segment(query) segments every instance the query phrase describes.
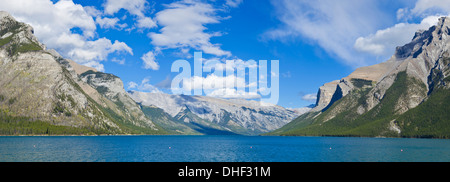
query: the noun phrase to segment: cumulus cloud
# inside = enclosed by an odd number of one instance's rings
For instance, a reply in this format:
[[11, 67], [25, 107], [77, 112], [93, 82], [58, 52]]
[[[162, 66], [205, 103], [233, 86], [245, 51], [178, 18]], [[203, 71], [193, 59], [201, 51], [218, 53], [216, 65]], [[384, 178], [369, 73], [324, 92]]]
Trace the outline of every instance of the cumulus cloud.
[[427, 16], [439, 14], [448, 14], [450, 11], [450, 0], [418, 0], [415, 5], [413, 9], [410, 10], [412, 14], [422, 16], [422, 17]]
[[144, 68], [147, 69], [157, 70], [159, 69], [159, 65], [155, 60], [155, 53], [152, 51], [150, 51], [148, 52], [141, 57], [142, 61], [143, 59], [144, 64]]
[[144, 78], [141, 82], [141, 83], [137, 88], [142, 91], [146, 91], [154, 93], [160, 93], [161, 91], [157, 88], [151, 84], [150, 85], [149, 80], [148, 78]]
[[153, 85], [149, 83], [150, 79], [149, 78], [145, 78], [140, 82], [142, 83], [138, 84], [134, 82], [131, 81], [127, 83], [128, 89], [136, 89], [140, 91], [143, 91], [153, 93], [163, 93], [160, 90]]
[[70, 32], [66, 30], [75, 27], [82, 29], [84, 37], [93, 37], [95, 33], [96, 27], [93, 18], [87, 14], [81, 5], [75, 4], [71, 1], [60, 1], [54, 4], [49, 0], [41, 0], [33, 1], [20, 0], [16, 1], [3, 1], [0, 9], [7, 11], [10, 13], [20, 21], [24, 21], [35, 26], [35, 33], [46, 38], [54, 35], [48, 30], [57, 29], [58, 33], [65, 32]]
[[117, 18], [110, 18], [104, 17], [106, 18], [97, 17], [96, 20], [95, 20], [98, 25], [102, 28], [111, 28], [115, 27], [117, 23], [120, 20]]
[[103, 14], [102, 12], [93, 6], [85, 6], [83, 7], [87, 14], [88, 14], [93, 17], [99, 16]]
[[411, 41], [416, 31], [421, 29], [425, 30], [434, 25], [437, 24], [439, 16], [431, 16], [424, 18], [419, 24], [411, 23], [399, 23], [391, 27], [385, 29], [379, 30], [374, 34], [371, 34], [367, 36], [357, 38], [354, 45], [354, 48], [359, 51], [369, 53], [373, 55], [387, 57], [391, 56], [394, 52], [396, 47], [403, 45]]
[[[210, 54], [216, 56], [223, 56], [227, 57], [231, 56], [231, 52], [220, 49], [220, 44], [214, 44], [210, 42], [210, 39], [215, 36], [220, 36], [223, 34], [219, 32], [206, 32], [206, 25], [219, 23], [222, 18], [216, 15], [217, 9], [210, 4], [197, 1], [184, 0], [165, 5], [165, 9], [158, 12], [154, 18], [156, 20], [155, 25], [153, 25], [152, 19], [142, 19], [137, 22], [144, 27], [149, 26], [156, 26], [156, 22], [160, 27], [159, 32], [152, 32], [148, 33], [148, 36], [151, 40], [151, 44], [155, 47], [153, 51], [149, 51], [143, 58], [145, 69], [150, 69], [157, 70], [159, 67], [156, 61], [156, 57], [159, 52], [166, 49], [178, 49], [179, 51], [178, 55], [189, 58], [192, 56], [188, 53], [192, 49], [201, 51], [206, 54]], [[235, 3], [239, 4], [241, 2], [237, 1]]]
[[125, 0], [127, 1], [119, 0], [106, 0], [106, 1], [103, 5], [104, 9], [104, 13], [108, 15], [113, 15], [123, 9], [127, 11], [132, 15], [133, 15], [137, 18], [137, 22], [135, 25], [139, 28], [144, 28], [148, 29], [156, 27], [157, 25], [155, 21], [152, 18], [145, 15], [148, 10], [150, 9], [149, 7], [149, 3], [145, 0]]
[[144, 17], [137, 20], [137, 26], [140, 28], [152, 28], [157, 26], [155, 21], [149, 17]]
[[95, 20], [95, 21], [100, 27], [104, 29], [113, 28], [121, 30], [122, 29], [128, 26], [126, 23], [119, 23], [120, 19], [116, 17], [112, 18], [104, 17], [97, 16]]
[[230, 6], [231, 7], [236, 7], [240, 5], [243, 1], [244, 0], [226, 0], [226, 5]]
[[125, 1], [121, 0], [105, 0], [107, 1], [103, 4], [104, 10], [106, 14], [112, 15], [118, 12], [119, 10], [124, 9], [128, 11], [129, 13], [140, 17], [145, 17], [144, 13], [147, 8], [148, 1], [144, 0], [129, 0]]
[[[267, 74], [259, 73], [258, 75], [258, 68], [259, 66], [257, 62], [252, 60], [244, 61], [240, 59], [227, 60], [216, 58], [210, 59], [202, 59], [203, 64], [204, 62], [203, 71], [207, 76], [191, 76], [182, 78], [182, 86], [179, 88], [171, 88], [173, 92], [174, 90], [178, 93], [184, 92], [186, 94], [190, 94], [194, 89], [194, 93], [197, 91], [203, 91], [204, 94], [208, 96], [224, 98], [232, 98], [253, 99], [262, 98], [262, 94], [270, 93], [270, 91], [267, 87]], [[258, 80], [258, 76], [262, 77]]]
[[317, 94], [305, 94], [307, 95], [303, 95], [301, 98], [302, 100], [310, 102], [315, 102], [317, 99]]
[[122, 65], [125, 64], [125, 59], [119, 59], [115, 57], [110, 60], [113, 62], [115, 62]]
[[[100, 71], [104, 71], [103, 65], [99, 62], [106, 60], [109, 54], [121, 52], [132, 54], [132, 49], [124, 43], [116, 40], [112, 43], [108, 38], [95, 38], [96, 34], [96, 24], [91, 14], [99, 13], [91, 8], [87, 11], [82, 6], [71, 1], [59, 1], [55, 3], [49, 0], [39, 0], [33, 1], [19, 0], [13, 1], [2, 1], [0, 9], [10, 13], [18, 20], [30, 24], [34, 29], [35, 34], [41, 42], [43, 42], [49, 48], [55, 49], [62, 55], [84, 65], [92, 66]], [[73, 29], [77, 29], [79, 33], [72, 32]], [[106, 22], [103, 26], [107, 26]]]
[[129, 81], [127, 85], [128, 89], [134, 89], [138, 87], [138, 84], [134, 82], [130, 81], [130, 83]]
[[184, 79], [183, 82], [183, 89], [189, 91], [197, 89], [204, 89], [209, 90], [214, 89], [233, 88], [237, 87], [238, 88], [245, 88], [249, 86], [246, 83], [245, 78], [234, 76], [236, 75], [222, 76], [218, 76], [214, 74], [211, 74], [205, 77], [195, 76], [194, 76], [189, 79]]
[[122, 51], [132, 54], [132, 49], [129, 47], [123, 42], [118, 41], [116, 40], [113, 44], [109, 39], [103, 38], [101, 38], [95, 41], [91, 41], [81, 42], [83, 43], [81, 48], [75, 48], [69, 51], [68, 52], [69, 56], [74, 58], [78, 60], [83, 60], [81, 59], [90, 60], [106, 60], [107, 55], [113, 52]]
[[155, 18], [159, 26], [161, 26], [160, 33], [151, 32], [147, 35], [152, 39], [151, 44], [162, 49], [173, 48], [183, 49], [185, 50], [191, 48], [202, 51], [205, 53], [217, 56], [229, 56], [232, 54], [228, 51], [225, 51], [221, 49], [219, 44], [214, 44], [210, 42], [211, 37], [221, 35], [220, 33], [214, 32], [210, 33], [205, 31], [208, 29], [204, 26], [207, 24], [219, 23], [221, 18], [215, 15], [217, 10], [212, 5], [196, 1], [179, 1], [165, 6], [167, 8], [157, 13]]
[[252, 99], [261, 98], [261, 95], [257, 93], [257, 82], [253, 82], [249, 83], [246, 82], [245, 77], [241, 77], [233, 75], [223, 76], [219, 76], [214, 74], [210, 74], [205, 77], [195, 76], [188, 78], [183, 79], [183, 88], [185, 91], [200, 90], [204, 91], [205, 95], [214, 97], [227, 98], [235, 98]]

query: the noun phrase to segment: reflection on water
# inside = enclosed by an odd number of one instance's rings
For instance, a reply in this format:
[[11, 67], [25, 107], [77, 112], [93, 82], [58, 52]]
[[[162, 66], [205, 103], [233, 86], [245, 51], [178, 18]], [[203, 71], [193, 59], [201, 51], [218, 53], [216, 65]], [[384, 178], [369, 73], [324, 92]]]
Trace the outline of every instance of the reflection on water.
[[114, 161], [139, 162], [182, 162], [186, 161], [199, 162], [221, 161], [236, 162], [317, 162], [370, 161], [374, 162], [383, 161], [389, 162], [396, 161], [450, 161], [450, 140], [432, 139], [375, 138], [320, 137], [291, 137], [257, 136], [53, 136], [49, 137], [43, 136], [35, 136], [31, 137], [0, 137], [0, 162], [13, 161], [49, 161], [74, 162], [79, 161], [110, 162]]

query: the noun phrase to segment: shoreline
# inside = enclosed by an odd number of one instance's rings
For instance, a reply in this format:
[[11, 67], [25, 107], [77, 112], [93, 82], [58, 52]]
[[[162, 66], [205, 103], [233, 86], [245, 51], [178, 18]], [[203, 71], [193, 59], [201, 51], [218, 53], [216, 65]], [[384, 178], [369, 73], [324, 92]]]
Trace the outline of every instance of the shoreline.
[[424, 137], [392, 137], [376, 136], [372, 137], [364, 136], [310, 136], [282, 135], [193, 135], [171, 134], [165, 135], [163, 134], [102, 134], [98, 135], [0, 135], [0, 137], [43, 137], [41, 136], [48, 137], [59, 137], [63, 136], [72, 137], [96, 136], [235, 136], [256, 137], [305, 137], [334, 138], [371, 138], [376, 139], [374, 138], [385, 139], [383, 138], [390, 139], [438, 139], [449, 140], [450, 138]]

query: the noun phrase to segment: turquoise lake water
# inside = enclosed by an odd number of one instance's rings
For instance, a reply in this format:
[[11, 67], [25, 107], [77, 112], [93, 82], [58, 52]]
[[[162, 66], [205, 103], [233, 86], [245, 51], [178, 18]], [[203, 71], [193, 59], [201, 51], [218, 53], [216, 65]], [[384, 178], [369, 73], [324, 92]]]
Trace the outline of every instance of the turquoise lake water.
[[292, 137], [270, 136], [20, 136], [14, 137], [0, 137], [0, 162], [50, 162], [77, 162], [81, 161], [92, 162], [399, 162], [450, 162], [450, 140], [440, 139], [379, 138], [326, 137]]

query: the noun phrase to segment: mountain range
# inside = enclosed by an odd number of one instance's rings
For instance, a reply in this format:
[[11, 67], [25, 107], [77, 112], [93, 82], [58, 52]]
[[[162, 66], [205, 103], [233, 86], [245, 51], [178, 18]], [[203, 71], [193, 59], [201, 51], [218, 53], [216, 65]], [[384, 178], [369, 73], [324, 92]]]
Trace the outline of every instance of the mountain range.
[[47, 48], [33, 34], [33, 28], [25, 23], [18, 22], [8, 12], [0, 12], [0, 135], [64, 135], [71, 134], [75, 135], [108, 134], [238, 134], [255, 135], [274, 130], [282, 126], [310, 108], [291, 110], [275, 105], [262, 106], [257, 101], [237, 100], [228, 100], [202, 96], [169, 95], [161, 93], [155, 94], [132, 91], [128, 93], [124, 90], [122, 79], [112, 74], [104, 73], [62, 57], [57, 51]]
[[[199, 132], [207, 132], [212, 129], [222, 131], [221, 134], [231, 133], [249, 135], [255, 135], [268, 132], [279, 128], [286, 124], [305, 111], [298, 111], [287, 109], [277, 105], [269, 104], [262, 104], [258, 101], [254, 101], [242, 99], [225, 99], [203, 96], [173, 95], [162, 93], [149, 93], [133, 91], [129, 91], [130, 96], [143, 107], [143, 111], [149, 116], [153, 116], [153, 121], [167, 129], [173, 131], [177, 131], [186, 134], [195, 134]], [[165, 114], [158, 117], [163, 119], [157, 119], [152, 113], [162, 110]], [[309, 108], [304, 109], [309, 111]]]
[[328, 136], [358, 136], [381, 137], [419, 137], [450, 138], [450, 116], [449, 112], [450, 94], [449, 90], [450, 78], [450, 22], [450, 17], [441, 17], [437, 25], [431, 27], [427, 30], [421, 30], [416, 32], [411, 42], [402, 46], [397, 47], [394, 55], [385, 62], [370, 66], [358, 68], [347, 77], [327, 83], [320, 87], [317, 96], [316, 106], [308, 112], [300, 116], [285, 126], [270, 133], [269, 135], [305, 135]]
[[16, 21], [8, 12], [0, 12], [0, 135], [47, 135], [152, 134], [217, 135], [241, 134], [246, 135], [344, 136], [385, 137], [417, 137], [450, 138], [450, 115], [448, 111], [450, 100], [450, 68], [450, 18], [440, 18], [438, 24], [428, 29], [416, 32], [411, 42], [396, 48], [395, 54], [385, 62], [370, 66], [359, 68], [346, 77], [325, 84], [318, 89], [316, 104], [312, 107], [292, 109], [250, 100], [238, 99], [225, 99], [203, 96], [173, 95], [162, 93], [148, 93], [136, 91], [125, 91], [122, 80], [113, 74], [104, 73], [62, 57], [56, 50], [48, 49], [35, 38], [32, 26]]

